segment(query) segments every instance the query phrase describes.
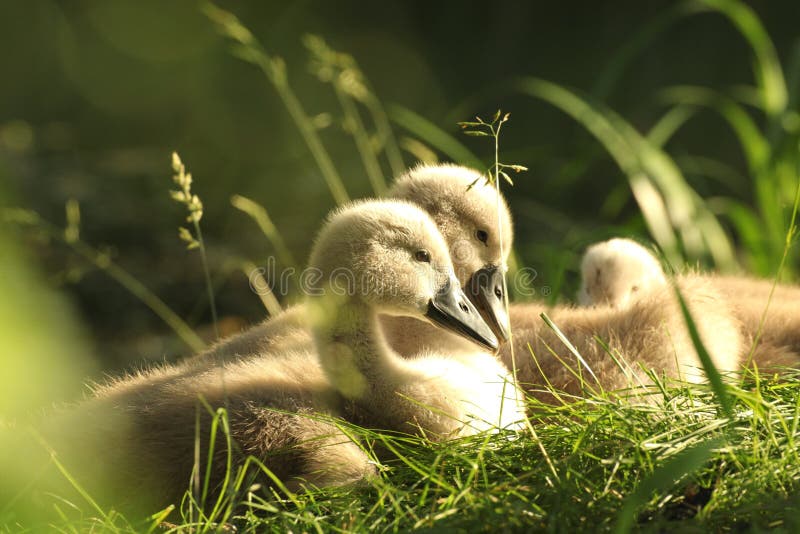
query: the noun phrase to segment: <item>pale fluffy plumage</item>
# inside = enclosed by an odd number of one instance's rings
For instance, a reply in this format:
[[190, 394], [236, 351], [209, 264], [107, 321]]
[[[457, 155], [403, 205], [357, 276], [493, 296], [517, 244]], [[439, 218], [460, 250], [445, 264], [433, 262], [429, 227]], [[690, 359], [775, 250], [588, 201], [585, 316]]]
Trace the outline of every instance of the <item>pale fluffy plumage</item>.
[[581, 284], [578, 296], [579, 303], [584, 306], [603, 304], [614, 306], [625, 306], [638, 297], [638, 293], [667, 283], [666, 277], [657, 259], [643, 247], [628, 239], [612, 239], [591, 246], [586, 250], [581, 263]]
[[[419, 165], [397, 179], [388, 193], [390, 197], [412, 202], [427, 212], [436, 224], [448, 245], [457, 276], [463, 286], [473, 273], [488, 263], [505, 264], [513, 242], [513, 229], [510, 212], [502, 195], [498, 196], [494, 186], [487, 183], [483, 175], [472, 169], [450, 164]], [[489, 233], [486, 245], [476, 239], [476, 233], [479, 229]], [[502, 225], [503, 249], [497, 232], [498, 222]]]
[[[465, 167], [449, 164], [441, 164], [433, 166], [420, 165], [398, 178], [389, 192], [390, 197], [406, 200], [419, 206], [431, 216], [447, 242], [458, 280], [463, 287], [476, 271], [488, 264], [498, 265], [506, 270], [506, 263], [513, 241], [513, 229], [511, 215], [505, 200], [492, 185], [488, 184], [480, 173]], [[383, 318], [382, 323], [386, 337], [393, 348], [404, 355], [411, 355], [423, 349], [445, 350], [452, 354], [469, 353], [474, 350], [470, 343], [454, 335], [440, 331], [432, 326], [410, 318]], [[476, 234], [479, 229], [487, 232], [488, 238], [485, 244], [477, 239]], [[497, 224], [501, 224], [503, 245], [501, 250]]]
[[[601, 372], [598, 376], [606, 389], [629, 385], [628, 377], [616, 367], [606, 367], [614, 362], [591, 337], [596, 334], [609, 342], [638, 370], [637, 362], [673, 377], [700, 378], [697, 361], [672, 293], [666, 292], [652, 298], [636, 313], [610, 309], [591, 311], [561, 306], [550, 310], [556, 322]], [[498, 198], [494, 189], [479, 181], [469, 192], [466, 187], [480, 177], [476, 172], [461, 167], [442, 165], [430, 167], [421, 166], [398, 179], [391, 193], [420, 205], [430, 213], [439, 227], [443, 229], [462, 285], [475, 269], [486, 263], [504, 263], [508, 249], [500, 250], [495, 232], [490, 235], [488, 248], [474, 239], [475, 230], [483, 225], [496, 229]], [[511, 320], [514, 331], [516, 360], [521, 384], [534, 384], [529, 390], [539, 389], [544, 382], [526, 347], [531, 343], [546, 375], [561, 387], [573, 390], [575, 382], [563, 366], [544, 346], [545, 342], [569, 362], [571, 357], [538, 315], [547, 308], [540, 305], [512, 304]], [[277, 317], [213, 348], [209, 354], [227, 358], [256, 353], [279, 344], [290, 346], [311, 342], [307, 328], [303, 326], [304, 312], [301, 307], [294, 307]], [[402, 317], [385, 317], [381, 322], [387, 339], [393, 348], [408, 356], [423, 350], [444, 350], [456, 357], [474, 352], [470, 343], [415, 319]], [[702, 316], [701, 330], [734, 331], [734, 322], [724, 311], [717, 315], [714, 304], [719, 295], [707, 292], [689, 297], [690, 305]], [[730, 366], [729, 358], [739, 357], [739, 338], [733, 334], [729, 344], [722, 345], [713, 351], [721, 365]], [[511, 219], [507, 206], [501, 198], [500, 215], [506, 238], [504, 245], [510, 248]], [[501, 348], [501, 361], [511, 368], [510, 346]], [[641, 257], [652, 258], [646, 251]], [[469, 364], [469, 357], [460, 359]], [[457, 247], [463, 253], [453, 252]]]
[[[224, 407], [227, 411], [233, 443], [234, 466], [250, 455], [257, 457], [291, 489], [298, 489], [301, 483], [325, 486], [355, 483], [374, 474], [375, 468], [365, 453], [335, 425], [318, 418], [341, 414], [342, 405], [315, 360], [306, 351], [265, 359], [228, 362], [221, 368], [214, 366], [196, 367], [190, 370], [182, 367], [155, 368], [130, 377], [121, 378], [99, 388], [93, 397], [65, 413], [58, 414], [47, 421], [45, 433], [66, 467], [102, 504], [137, 513], [148, 512], [171, 503], [177, 503], [188, 488], [194, 462], [196, 421], [199, 416], [200, 456], [203, 477], [205, 473], [211, 417], [204, 405], [198, 405], [199, 394], [213, 410]], [[225, 473], [226, 440], [221, 432], [217, 434], [215, 459], [211, 468], [212, 495], [216, 493]], [[69, 485], [62, 485], [57, 494], [68, 496]], [[255, 480], [268, 484], [272, 483], [261, 472]]]
[[[492, 186], [487, 184], [481, 174], [469, 168], [448, 164], [434, 165], [419, 165], [397, 179], [388, 193], [389, 197], [414, 203], [426, 211], [436, 224], [446, 241], [458, 280], [463, 287], [475, 271], [488, 264], [505, 266], [513, 238], [513, 230], [510, 212], [505, 201]], [[194, 358], [197, 362], [243, 358], [264, 352], [301, 347], [312, 343], [302, 305], [297, 305], [235, 336], [223, 340]], [[385, 338], [393, 348], [406, 357], [425, 350], [447, 351], [452, 354], [462, 353], [469, 355], [475, 351], [474, 344], [412, 317], [381, 317]], [[477, 230], [485, 231], [489, 236], [485, 244], [476, 238]], [[497, 230], [498, 220], [502, 224], [503, 234], [502, 251]]]
[[[415, 205], [389, 201], [366, 203], [334, 218], [322, 233], [310, 263], [320, 269], [323, 281], [342, 268], [357, 274], [353, 294], [335, 298], [313, 301], [316, 307], [309, 310], [310, 322], [323, 369], [338, 392], [351, 401], [361, 415], [353, 418], [363, 425], [413, 432], [417, 428], [428, 436], [439, 438], [512, 425], [522, 419], [508, 371], [492, 356], [475, 348], [469, 356], [457, 360], [445, 353], [423, 352], [405, 360], [390, 348], [383, 335], [378, 313], [422, 318], [430, 301], [446, 281], [458, 287], [446, 242], [431, 219]], [[430, 263], [412, 261], [413, 253], [422, 247], [430, 253]], [[360, 247], [354, 244], [359, 234], [377, 234]], [[315, 289], [330, 292], [330, 286], [318, 285]]]
[[[602, 303], [624, 307], [630, 304], [632, 295], [638, 298], [667, 284], [662, 268], [651, 252], [632, 240], [618, 238], [596, 244], [588, 249], [582, 264], [582, 290], [581, 303], [586, 305]], [[742, 276], [719, 275], [688, 272], [675, 276], [680, 286], [687, 285], [718, 293], [724, 299], [719, 305], [727, 307], [740, 324], [744, 357], [740, 361], [747, 365], [750, 350], [755, 340], [760, 322], [768, 301], [772, 281]], [[800, 314], [796, 305], [800, 300], [800, 288], [779, 283], [769, 307], [760, 340], [753, 353], [753, 359], [759, 368], [771, 370], [781, 367], [800, 367]], [[639, 292], [633, 292], [632, 287], [637, 287]], [[700, 315], [698, 322], [706, 320]]]
[[[374, 428], [426, 434], [435, 440], [513, 424], [522, 419], [506, 369], [494, 357], [476, 350], [474, 368], [433, 352], [405, 361], [387, 347], [378, 324], [378, 312], [422, 316], [444, 279], [455, 277], [446, 244], [427, 214], [408, 203], [375, 201], [354, 204], [336, 212], [322, 230], [312, 253], [311, 266], [321, 272], [318, 288], [327, 296], [310, 295], [305, 307], [317, 351], [303, 343], [295, 350], [224, 361], [198, 361], [150, 370], [100, 386], [89, 400], [49, 421], [45, 433], [51, 437], [64, 463], [101, 498], [120, 505], [119, 499], [130, 499], [127, 505], [148, 508], [177, 501], [188, 486], [193, 463], [198, 395], [213, 409], [225, 407], [229, 418], [235, 460], [253, 454], [292, 489], [302, 482], [323, 486], [353, 483], [375, 472], [366, 454], [333, 424], [308, 416], [342, 416], [351, 421]], [[353, 289], [340, 296], [324, 283], [336, 272], [352, 272]], [[223, 479], [225, 439], [219, 434], [212, 476], [213, 489]], [[201, 461], [206, 459], [210, 417], [200, 406]], [[415, 260], [415, 251], [425, 249], [431, 254], [430, 264]]]
[[184, 366], [204, 365], [211, 361], [223, 362], [231, 360], [243, 359], [261, 354], [273, 354], [278, 351], [293, 350], [308, 350], [312, 343], [308, 314], [305, 304], [299, 303], [285, 310], [275, 317], [271, 317], [258, 324], [230, 337], [220, 340], [205, 351], [186, 360]]
[[[632, 301], [624, 308], [601, 305], [591, 308], [578, 308], [566, 306], [547, 307], [539, 304], [516, 305], [511, 308], [517, 377], [521, 387], [541, 400], [550, 401], [554, 398], [545, 388], [548, 382], [558, 391], [564, 391], [571, 395], [582, 395], [580, 381], [558, 359], [564, 360], [575, 372], [580, 372], [589, 385], [597, 389], [597, 384], [552, 330], [539, 317], [542, 312], [546, 313], [575, 347], [597, 377], [604, 390], [626, 389], [652, 383], [645, 370], [652, 369], [659, 375], [696, 382], [704, 381], [704, 374], [690, 338], [672, 287], [664, 285]], [[741, 347], [738, 323], [724, 305], [720, 305], [721, 295], [706, 286], [689, 280], [680, 285], [690, 310], [697, 319], [698, 329], [708, 351], [719, 368], [731, 370], [737, 368]], [[607, 344], [612, 352], [624, 363], [624, 371], [596, 340], [595, 336]], [[501, 356], [506, 365], [511, 365], [509, 348], [503, 347]], [[559, 358], [550, 353], [551, 348]]]

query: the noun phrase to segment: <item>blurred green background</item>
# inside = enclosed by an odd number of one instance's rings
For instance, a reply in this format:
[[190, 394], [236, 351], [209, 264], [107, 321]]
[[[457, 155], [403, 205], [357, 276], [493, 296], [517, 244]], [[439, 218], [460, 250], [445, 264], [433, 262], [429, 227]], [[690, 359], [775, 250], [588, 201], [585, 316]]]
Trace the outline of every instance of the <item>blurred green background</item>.
[[[329, 76], [363, 74], [369, 97], [345, 95], [372, 136], [376, 101], [386, 110], [405, 165], [424, 159], [489, 162], [493, 151], [485, 139], [463, 137], [455, 123], [478, 114], [488, 119], [498, 107], [513, 113], [501, 140], [501, 160], [529, 167], [506, 192], [514, 215], [518, 263], [537, 269], [537, 287], [551, 299], [571, 300], [575, 288], [577, 260], [586, 244], [617, 234], [652, 240], [692, 264], [773, 275], [780, 261], [797, 180], [800, 60], [800, 8], [795, 0], [744, 3], [710, 0], [701, 2], [471, 2], [231, 1], [219, 5], [236, 16], [272, 58], [282, 58], [289, 85], [316, 129], [351, 198], [371, 195], [373, 188]], [[275, 249], [251, 218], [230, 204], [231, 195], [240, 194], [263, 204], [294, 257], [303, 263], [318, 223], [335, 203], [322, 174], [274, 84], [257, 65], [235, 56], [251, 54], [228, 35], [237, 28], [233, 20], [194, 1], [4, 1], [0, 2], [0, 204], [31, 210], [63, 229], [66, 203], [73, 198], [80, 206], [79, 240], [96, 248], [152, 291], [208, 340], [211, 318], [199, 254], [178, 240], [177, 227], [185, 224], [185, 208], [171, 200], [170, 151], [177, 150], [194, 177], [193, 189], [205, 206], [202, 224], [223, 332], [231, 332], [266, 315], [241, 268], [244, 260], [263, 266]], [[134, 362], [172, 360], [192, 352], [157, 315], [104, 271], [17, 213], [3, 219], [2, 238], [16, 243], [3, 248], [3, 283], [17, 288], [29, 283], [42, 298], [26, 298], [24, 291], [4, 295], [0, 308], [10, 316], [27, 309], [0, 339], [5, 377], [22, 371], [10, 365], [33, 357], [32, 341], [46, 336], [53, 344], [39, 371], [28, 370], [21, 383], [46, 383], [39, 373], [61, 373], [65, 359], [76, 351], [93, 355], [96, 363], [74, 362], [84, 372], [130, 368]], [[320, 36], [333, 49], [350, 55], [358, 64], [319, 65], [305, 44], [307, 34]], [[386, 146], [373, 139], [383, 175], [393, 174]], [[789, 280], [798, 266], [795, 250], [784, 268]], [[46, 299], [57, 299], [59, 314]]]

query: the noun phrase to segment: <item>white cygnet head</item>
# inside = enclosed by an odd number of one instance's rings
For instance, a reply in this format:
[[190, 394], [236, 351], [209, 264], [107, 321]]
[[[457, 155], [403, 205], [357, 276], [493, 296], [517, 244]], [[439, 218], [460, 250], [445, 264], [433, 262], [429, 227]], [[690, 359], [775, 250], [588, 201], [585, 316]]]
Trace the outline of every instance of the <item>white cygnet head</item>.
[[[503, 280], [513, 239], [513, 230], [510, 212], [504, 199], [491, 184], [487, 183], [483, 175], [472, 169], [450, 164], [418, 165], [396, 180], [389, 192], [391, 197], [410, 201], [424, 209], [432, 218], [446, 241], [458, 280], [498, 337], [508, 339], [509, 326], [504, 304]], [[498, 225], [502, 231], [502, 246]]]
[[651, 290], [666, 283], [664, 272], [657, 258], [646, 248], [632, 240], [623, 238], [616, 238], [589, 246], [581, 261], [581, 285], [578, 296], [579, 303], [586, 306], [597, 305], [609, 305], [613, 307], [625, 307]]
[[462, 290], [455, 275], [446, 242], [429, 216], [416, 205], [399, 201], [365, 201], [351, 204], [333, 213], [319, 234], [310, 259], [311, 276], [310, 293], [312, 297], [327, 296], [322, 301], [335, 306], [342, 304], [363, 304], [378, 313], [409, 316], [423, 319], [467, 337], [491, 350], [496, 350], [498, 341]]

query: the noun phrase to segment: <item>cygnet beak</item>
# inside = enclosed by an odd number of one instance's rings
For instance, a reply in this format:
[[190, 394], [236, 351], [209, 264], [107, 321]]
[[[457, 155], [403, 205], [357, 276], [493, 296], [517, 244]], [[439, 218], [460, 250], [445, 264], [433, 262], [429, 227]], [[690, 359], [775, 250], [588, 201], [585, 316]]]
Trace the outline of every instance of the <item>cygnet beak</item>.
[[503, 271], [498, 266], [489, 264], [475, 272], [468, 282], [466, 290], [469, 297], [495, 335], [504, 343], [510, 339], [510, 321], [505, 306], [503, 294]]
[[486, 324], [481, 315], [462, 290], [455, 279], [448, 279], [446, 283], [439, 289], [436, 295], [429, 303], [426, 317], [433, 323], [463, 336], [473, 341], [494, 353], [498, 350], [499, 343], [491, 328]]

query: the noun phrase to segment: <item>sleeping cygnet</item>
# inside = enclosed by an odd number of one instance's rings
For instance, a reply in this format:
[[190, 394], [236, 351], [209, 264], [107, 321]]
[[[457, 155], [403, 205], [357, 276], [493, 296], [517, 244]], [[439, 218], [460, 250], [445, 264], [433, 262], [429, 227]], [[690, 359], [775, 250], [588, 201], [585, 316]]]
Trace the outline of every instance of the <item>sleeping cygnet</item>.
[[[718, 293], [720, 310], [726, 309], [739, 323], [742, 339], [742, 352], [741, 365], [747, 366], [752, 360], [761, 370], [773, 372], [800, 367], [800, 314], [797, 309], [800, 298], [800, 287], [779, 283], [770, 302], [773, 281], [744, 276], [708, 274], [696, 272], [687, 272], [674, 276], [679, 288], [691, 286], [704, 291]], [[638, 298], [642, 298], [651, 291], [667, 284], [666, 276], [654, 255], [640, 244], [628, 239], [617, 238], [589, 246], [582, 262], [582, 281], [579, 299], [584, 306], [606, 303], [612, 306], [625, 307]], [[704, 318], [701, 314], [694, 319], [702, 325]]]
[[606, 304], [613, 307], [624, 307], [634, 300], [654, 289], [666, 285], [667, 281], [658, 259], [646, 249], [632, 240], [616, 238], [590, 246], [586, 251], [581, 262], [581, 283], [578, 295], [578, 301], [583, 306]]

